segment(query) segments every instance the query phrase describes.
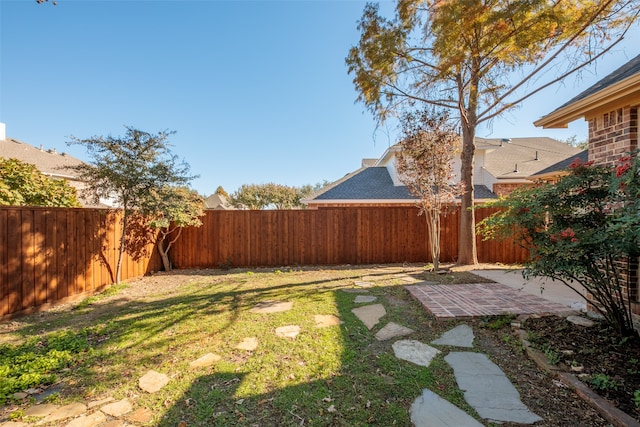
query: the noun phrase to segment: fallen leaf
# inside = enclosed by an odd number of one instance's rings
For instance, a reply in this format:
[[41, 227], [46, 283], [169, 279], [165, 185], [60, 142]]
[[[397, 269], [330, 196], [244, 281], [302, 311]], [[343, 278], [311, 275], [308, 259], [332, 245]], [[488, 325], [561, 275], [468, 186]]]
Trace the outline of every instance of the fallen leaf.
[[332, 413], [336, 412], [338, 410], [336, 410], [334, 405], [332, 405], [327, 408], [327, 412]]
[[324, 402], [331, 402], [335, 400], [335, 399], [328, 397], [326, 397], [321, 400]]

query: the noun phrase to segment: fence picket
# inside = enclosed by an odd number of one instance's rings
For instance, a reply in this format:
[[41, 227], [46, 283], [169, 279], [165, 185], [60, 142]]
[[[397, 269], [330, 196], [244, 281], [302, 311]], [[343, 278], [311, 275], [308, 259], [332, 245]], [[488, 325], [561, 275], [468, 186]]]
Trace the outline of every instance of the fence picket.
[[[175, 268], [266, 267], [305, 265], [323, 265], [422, 262], [430, 262], [426, 233], [426, 222], [415, 207], [347, 207], [312, 210], [254, 211], [207, 211], [201, 228], [185, 228], [170, 253]], [[0, 317], [101, 290], [112, 282], [111, 275], [115, 273], [118, 248], [121, 212], [107, 210], [24, 207], [0, 207]], [[527, 251], [511, 241], [478, 241], [479, 262], [521, 263], [526, 259]], [[153, 245], [147, 244], [141, 258], [124, 256], [122, 274], [124, 280], [161, 269], [161, 261]], [[442, 218], [442, 243], [441, 262], [454, 262], [457, 255], [459, 212], [453, 212]], [[494, 212], [491, 207], [477, 210], [478, 221]]]

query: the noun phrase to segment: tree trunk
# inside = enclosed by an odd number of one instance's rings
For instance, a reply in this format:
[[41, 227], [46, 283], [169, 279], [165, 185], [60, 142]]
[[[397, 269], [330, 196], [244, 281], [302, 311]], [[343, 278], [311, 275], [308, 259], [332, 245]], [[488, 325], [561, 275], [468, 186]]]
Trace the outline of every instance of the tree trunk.
[[473, 208], [474, 204], [473, 185], [473, 175], [475, 144], [475, 124], [472, 125], [463, 121], [462, 127], [463, 139], [461, 158], [461, 181], [464, 186], [464, 192], [461, 197], [460, 229], [459, 236], [458, 259], [458, 264], [463, 265], [473, 265], [478, 263], [476, 242], [475, 235], [475, 214]]
[[459, 107], [462, 131], [461, 176], [461, 181], [464, 187], [464, 191], [461, 197], [461, 206], [458, 257], [458, 265], [474, 265], [478, 263], [477, 254], [475, 227], [474, 196], [474, 188], [473, 175], [475, 148], [475, 134], [478, 121], [477, 113], [478, 103], [478, 91], [480, 63], [479, 59], [474, 58], [469, 80], [467, 106], [463, 103], [465, 91], [464, 80], [460, 74], [457, 81], [460, 101]]
[[170, 260], [168, 254], [168, 250], [164, 248], [163, 241], [160, 241], [157, 247], [163, 264], [164, 271], [168, 271], [172, 270]]
[[[178, 239], [182, 231], [182, 227], [178, 227], [173, 229], [168, 228], [160, 230], [158, 237], [157, 245], [158, 251], [161, 257], [163, 265], [164, 271], [168, 271], [172, 270], [172, 265], [168, 254], [172, 246]], [[175, 232], [175, 236], [170, 240], [168, 240], [169, 236]]]
[[127, 212], [126, 205], [123, 211], [122, 228], [120, 239], [120, 244], [117, 262], [116, 269], [115, 279], [115, 283], [118, 284], [121, 282], [121, 274], [123, 257], [125, 250], [126, 238], [128, 217]]

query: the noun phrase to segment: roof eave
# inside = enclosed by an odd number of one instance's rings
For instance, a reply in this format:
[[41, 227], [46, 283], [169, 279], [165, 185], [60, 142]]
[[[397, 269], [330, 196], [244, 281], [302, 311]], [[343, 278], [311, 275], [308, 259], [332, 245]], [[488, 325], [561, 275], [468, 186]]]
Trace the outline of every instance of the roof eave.
[[609, 105], [620, 105], [621, 102], [629, 102], [631, 105], [640, 101], [640, 73], [639, 73], [601, 90], [575, 102], [567, 105], [545, 116], [534, 122], [534, 126], [545, 128], [567, 128], [569, 123], [576, 120], [587, 116], [595, 110], [603, 109]]

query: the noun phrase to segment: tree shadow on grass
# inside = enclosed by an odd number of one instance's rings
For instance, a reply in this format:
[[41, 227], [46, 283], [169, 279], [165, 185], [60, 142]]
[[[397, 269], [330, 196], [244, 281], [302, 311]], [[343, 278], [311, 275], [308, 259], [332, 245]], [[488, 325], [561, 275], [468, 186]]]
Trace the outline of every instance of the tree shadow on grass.
[[[260, 288], [248, 288], [242, 276], [227, 281], [224, 288], [217, 273], [206, 276], [203, 282], [193, 273], [194, 283], [188, 289], [170, 290], [153, 300], [131, 300], [116, 296], [104, 303], [110, 309], [100, 312], [101, 305], [59, 315], [58, 319], [48, 318], [49, 330], [91, 328], [95, 352], [89, 364], [76, 371], [76, 385], [65, 394], [75, 399], [84, 399], [89, 392], [107, 396], [115, 390], [120, 394], [138, 396], [133, 406], [150, 408], [157, 415], [153, 425], [174, 427], [184, 420], [187, 426], [287, 425], [410, 425], [408, 409], [423, 388], [431, 388], [446, 396], [460, 398], [450, 371], [440, 357], [429, 369], [395, 359], [390, 342], [378, 342], [374, 333], [391, 320], [417, 330], [410, 338], [428, 342], [439, 332], [439, 328], [426, 328], [432, 318], [409, 297], [401, 284], [374, 287], [369, 290], [387, 308], [387, 315], [370, 331], [352, 313], [355, 295], [342, 291], [367, 276], [388, 281], [391, 273], [352, 267], [344, 275], [303, 281], [286, 278], [270, 286], [266, 275]], [[149, 369], [166, 373], [171, 379], [166, 388], [152, 396], [138, 390], [137, 379]], [[291, 311], [267, 314], [250, 313], [250, 309], [260, 302], [275, 299], [295, 302]], [[216, 364], [207, 368], [189, 369], [189, 363], [210, 352], [223, 356]], [[343, 320], [344, 324], [318, 328], [313, 320], [315, 315], [333, 314]], [[298, 323], [302, 332], [294, 339], [276, 337], [275, 328]], [[258, 348], [251, 352], [235, 348], [242, 339], [251, 336], [259, 338]], [[25, 323], [21, 333], [26, 336], [41, 327], [42, 317]]]

